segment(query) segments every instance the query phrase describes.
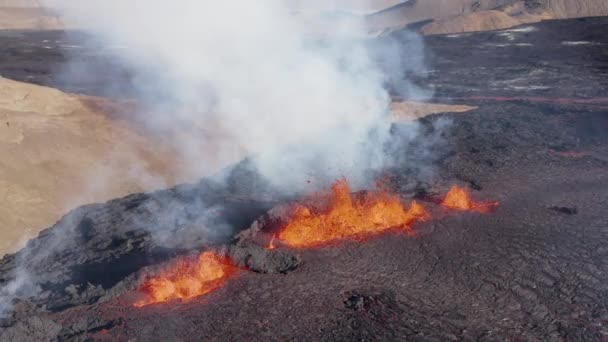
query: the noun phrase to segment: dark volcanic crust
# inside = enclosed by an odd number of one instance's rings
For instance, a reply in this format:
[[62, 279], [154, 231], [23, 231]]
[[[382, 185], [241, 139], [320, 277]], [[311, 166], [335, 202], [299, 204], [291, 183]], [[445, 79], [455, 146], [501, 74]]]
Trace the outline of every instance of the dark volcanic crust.
[[[105, 333], [111, 339], [247, 340], [252, 341], [283, 340], [482, 340], [491, 341], [508, 339], [537, 340], [599, 341], [608, 331], [608, 289], [607, 206], [608, 162], [592, 156], [572, 158], [549, 152], [555, 142], [567, 146], [578, 137], [563, 124], [575, 118], [584, 118], [585, 114], [567, 109], [556, 119], [554, 114], [544, 114], [532, 105], [504, 105], [484, 106], [475, 112], [454, 117], [454, 126], [448, 139], [451, 143], [442, 167], [445, 179], [456, 179], [464, 174], [483, 189], [473, 193], [480, 200], [500, 200], [500, 206], [490, 214], [444, 212], [431, 221], [415, 225], [416, 237], [392, 233], [370, 239], [364, 243], [348, 242], [325, 248], [298, 252], [302, 261], [300, 267], [284, 275], [265, 275], [243, 271], [216, 292], [188, 304], [174, 303], [127, 310], [128, 300], [118, 299], [86, 308], [92, 317], [123, 318], [120, 324]], [[56, 320], [76, 323], [85, 308], [79, 307], [55, 314]], [[576, 215], [553, 211], [552, 206], [577, 207]], [[577, 146], [595, 152], [594, 143]], [[495, 131], [501, 131], [500, 139], [496, 139]], [[481, 146], [479, 152], [470, 146]], [[92, 334], [100, 339], [106, 335]]]
[[[0, 322], [0, 340], [26, 340], [33, 333], [59, 340], [120, 340], [313, 341], [448, 340], [603, 341], [608, 335], [608, 112], [605, 107], [587, 104], [477, 101], [478, 109], [464, 114], [439, 115], [421, 120], [429, 132], [435, 120], [449, 118], [453, 123], [443, 135], [445, 142], [436, 152], [437, 177], [417, 197], [429, 200], [431, 192], [443, 193], [452, 182], [471, 185], [476, 200], [500, 200], [500, 206], [490, 214], [442, 212], [431, 202], [424, 203], [435, 211], [435, 219], [415, 225], [416, 237], [392, 233], [372, 238], [365, 242], [346, 242], [320, 249], [295, 251], [279, 248], [283, 252], [298, 256], [299, 266], [285, 272], [259, 273], [242, 270], [221, 289], [186, 304], [175, 302], [138, 308], [131, 307], [133, 293], [120, 287], [135, 280], [138, 270], [147, 265], [155, 265], [183, 251], [169, 245], [159, 254], [151, 253], [162, 247], [145, 229], [132, 223], [146, 217], [146, 225], [173, 230], [176, 237], [192, 237], [191, 225], [199, 222], [198, 210], [223, 200], [232, 209], [224, 218], [242, 218], [240, 228], [277, 203], [255, 199], [260, 190], [242, 191], [252, 197], [245, 201], [232, 189], [214, 188], [207, 183], [160, 192], [162, 204], [154, 196], [140, 195], [75, 210], [73, 223], [63, 220], [27, 247], [36, 252], [58, 231], [74, 240], [70, 248], [30, 265], [42, 277], [51, 277], [56, 283], [48, 284], [48, 298], [37, 296], [32, 301], [49, 304], [50, 313], [23, 301], [11, 318]], [[468, 73], [459, 70], [468, 57], [450, 50], [494, 41], [495, 36], [486, 33], [467, 35], [465, 43], [457, 38], [437, 37], [428, 41], [435, 55], [436, 67], [449, 69], [464, 84], [505, 76], [490, 69]], [[546, 57], [544, 48], [526, 46], [528, 55], [558, 68], [569, 66], [571, 81], [559, 83], [559, 93], [591, 98], [606, 93], [606, 84], [578, 70], [578, 54]], [[544, 30], [560, 24], [554, 35], [567, 31], [583, 33], [606, 24], [607, 18], [536, 25], [540, 31], [529, 32], [528, 40], [541, 31], [540, 39], [552, 35]], [[406, 198], [415, 194], [409, 164], [388, 171], [394, 189]], [[98, 275], [129, 259], [121, 259], [130, 250], [147, 257], [108, 280]], [[173, 206], [190, 213], [186, 222], [163, 222], [164, 206]], [[11, 255], [0, 262], [0, 279], [11, 279], [16, 257]], [[519, 46], [502, 47], [496, 58], [524, 53]], [[593, 66], [601, 72], [608, 64], [600, 55]], [[98, 300], [102, 294], [113, 293], [112, 287], [124, 295]], [[537, 66], [519, 62], [520, 69], [532, 73]], [[193, 240], [192, 248], [203, 248], [210, 240]], [[585, 40], [590, 33], [566, 37], [570, 40]], [[91, 265], [101, 265], [92, 277], [87, 271]], [[487, 96], [495, 96], [499, 90], [489, 88]], [[548, 78], [546, 86], [555, 86], [555, 79]], [[464, 93], [445, 90], [456, 97]], [[263, 253], [256, 257], [266, 264]], [[224, 242], [221, 236], [211, 242]], [[251, 179], [250, 174], [236, 179]], [[252, 259], [246, 251], [244, 260]]]

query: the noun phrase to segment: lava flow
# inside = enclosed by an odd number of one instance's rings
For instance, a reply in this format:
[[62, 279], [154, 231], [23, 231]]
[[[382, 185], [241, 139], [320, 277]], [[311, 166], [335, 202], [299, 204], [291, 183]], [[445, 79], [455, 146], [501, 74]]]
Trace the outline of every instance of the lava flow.
[[184, 258], [171, 267], [161, 272], [161, 274], [147, 281], [138, 289], [148, 297], [133, 304], [137, 307], [168, 301], [174, 299], [180, 299], [183, 301], [196, 297], [204, 295], [222, 286], [224, 282], [233, 272], [235, 268], [224, 258], [217, 255], [212, 252], [204, 252], [196, 258]]
[[464, 188], [461, 188], [455, 185], [453, 185], [448, 192], [445, 197], [441, 204], [443, 206], [447, 208], [452, 209], [463, 211], [474, 211], [482, 213], [486, 213], [490, 211], [499, 204], [496, 202], [481, 202], [477, 203], [472, 201], [468, 190]]
[[392, 228], [399, 228], [411, 233], [410, 225], [416, 221], [425, 219], [428, 215], [423, 207], [413, 201], [409, 209], [405, 209], [398, 198], [381, 190], [367, 193], [357, 198], [352, 197], [348, 183], [345, 179], [337, 180], [332, 186], [327, 205], [319, 211], [301, 204], [295, 205], [288, 223], [280, 232], [277, 238], [280, 242], [291, 247], [302, 248], [318, 246], [347, 238], [359, 238], [370, 235], [381, 233]]

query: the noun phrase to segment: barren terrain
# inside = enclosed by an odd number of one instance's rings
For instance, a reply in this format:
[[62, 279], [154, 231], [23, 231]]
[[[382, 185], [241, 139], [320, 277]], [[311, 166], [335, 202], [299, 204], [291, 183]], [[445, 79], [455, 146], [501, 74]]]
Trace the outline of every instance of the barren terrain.
[[485, 1], [463, 0], [429, 0], [427, 1], [408, 1], [369, 15], [368, 19], [371, 30], [379, 31], [386, 30], [390, 31], [410, 25], [419, 28], [422, 34], [443, 34], [504, 29], [527, 23], [532, 23], [546, 20], [608, 15], [608, 3], [602, 0], [491, 0]]
[[[444, 34], [505, 29], [524, 24], [546, 20], [608, 15], [608, 3], [603, 0], [429, 0], [422, 1], [414, 0], [353, 0], [321, 1], [283, 0], [293, 13], [304, 18], [334, 15], [333, 18], [353, 16], [359, 19], [364, 18], [370, 31], [374, 33], [385, 33], [401, 29], [407, 26], [413, 26], [423, 34]], [[83, 24], [69, 23], [58, 9], [63, 0], [7, 0], [0, 2], [0, 29], [56, 30]], [[319, 25], [322, 23], [317, 20], [314, 24]]]
[[[132, 86], [129, 69], [122, 68], [113, 56], [117, 51], [109, 47], [87, 45], [87, 37], [79, 33], [56, 31], [0, 31], [0, 75], [7, 78], [0, 78], [0, 194], [5, 203], [0, 209], [0, 255], [18, 250], [41, 230], [53, 224], [67, 211], [81, 205], [103, 201], [133, 193], [163, 188], [211, 174], [239, 160], [244, 154], [221, 156], [212, 152], [214, 147], [224, 143], [221, 137], [211, 137], [208, 122], [187, 131], [179, 127], [168, 135], [200, 143], [200, 154], [205, 153], [205, 167], [198, 169], [184, 166], [190, 163], [188, 159], [201, 157], [179, 155], [158, 135], [145, 129], [135, 108], [137, 95]], [[409, 120], [440, 112], [460, 112], [471, 109], [465, 106], [455, 106], [397, 101], [392, 105], [396, 120]], [[68, 65], [81, 71], [76, 78], [70, 72]], [[142, 172], [151, 177], [141, 178]], [[105, 70], [102, 75], [96, 70]]]
[[[0, 117], [2, 124], [0, 130], [0, 194], [3, 204], [0, 208], [0, 222], [2, 238], [0, 245], [0, 254], [20, 248], [26, 240], [36, 235], [41, 228], [58, 220], [65, 211], [78, 205], [106, 200], [131, 193], [153, 189], [153, 185], [138, 181], [138, 167], [165, 177], [170, 185], [176, 181], [170, 178], [174, 161], [168, 149], [132, 128], [127, 121], [109, 117], [111, 101], [99, 98], [67, 94], [55, 89], [0, 78]], [[134, 158], [141, 161], [136, 164], [128, 162]], [[119, 104], [113, 104], [118, 111], [123, 110]]]
[[[345, 241], [320, 248], [296, 249], [281, 245], [269, 251], [261, 243], [274, 229], [268, 210], [296, 199], [279, 197], [243, 162], [225, 170], [228, 182], [221, 185], [212, 178], [148, 194], [138, 194], [73, 210], [20, 251], [0, 261], [0, 284], [9, 284], [27, 272], [28, 281], [41, 287], [33, 296], [16, 301], [16, 311], [0, 323], [0, 339], [15, 341], [31, 339], [125, 341], [136, 339], [247, 341], [458, 340], [604, 341], [608, 333], [608, 211], [608, 135], [608, 98], [608, 56], [605, 17], [537, 23], [514, 30], [426, 38], [431, 72], [418, 78], [419, 85], [436, 89], [435, 101], [476, 107], [458, 114], [435, 114], [420, 119], [423, 129], [422, 139], [437, 133], [437, 121], [451, 121], [429, 159], [413, 160], [404, 151], [414, 151], [420, 140], [394, 150], [404, 163], [383, 173], [389, 187], [405, 202], [416, 199], [430, 210], [434, 219], [414, 224], [412, 235], [390, 232], [361, 241]], [[141, 280], [178, 256], [211, 249], [230, 256], [240, 269], [222, 288], [184, 304], [178, 300], [139, 308], [134, 306]], [[474, 199], [500, 201], [495, 211], [484, 213], [447, 211], [436, 202], [453, 182], [471, 188]], [[436, 171], [429, 178], [415, 166], [430, 162]], [[202, 215], [219, 203], [224, 209], [212, 218]], [[41, 74], [40, 82], [55, 82], [52, 73]], [[396, 142], [403, 123], [395, 123], [393, 132]], [[214, 226], [227, 220], [234, 231]], [[79, 85], [94, 92], [95, 81]], [[14, 75], [26, 78], [26, 72], [12, 68]], [[170, 220], [177, 212], [183, 220]]]

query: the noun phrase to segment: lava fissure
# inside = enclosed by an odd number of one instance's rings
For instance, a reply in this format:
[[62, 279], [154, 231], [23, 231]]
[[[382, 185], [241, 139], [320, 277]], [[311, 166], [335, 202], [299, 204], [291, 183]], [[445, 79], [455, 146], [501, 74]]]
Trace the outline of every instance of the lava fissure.
[[[257, 248], [269, 254], [280, 245], [295, 248], [307, 248], [323, 246], [346, 239], [363, 240], [367, 237], [393, 230], [403, 231], [408, 234], [413, 234], [411, 225], [418, 221], [423, 221], [431, 217], [427, 210], [414, 200], [407, 209], [398, 197], [380, 186], [375, 190], [352, 194], [347, 180], [343, 178], [334, 182], [328, 193], [315, 195], [311, 200], [316, 205], [294, 204], [282, 229], [272, 236], [267, 246]], [[143, 282], [138, 290], [147, 297], [133, 304], [137, 307], [179, 299], [185, 301], [207, 294], [222, 286], [229, 277], [239, 268], [247, 269], [247, 262], [241, 263], [237, 260], [251, 260], [255, 256], [238, 249], [228, 257], [209, 251], [201, 253], [198, 258], [190, 257], [182, 258], [156, 276]], [[445, 208], [483, 213], [487, 212], [499, 204], [496, 202], [472, 202], [467, 188], [452, 187], [440, 204]], [[297, 265], [297, 258], [290, 258], [288, 265]], [[256, 251], [257, 263], [266, 263]]]
[[187, 301], [193, 298], [204, 295], [215, 290], [223, 285], [226, 280], [237, 270], [226, 258], [209, 251], [201, 253], [197, 258], [183, 258], [179, 260], [173, 265], [162, 271], [161, 274], [147, 280], [140, 286], [139, 291], [145, 294], [147, 298], [138, 301], [133, 305], [140, 307], [157, 303], [166, 302], [175, 299], [180, 299], [183, 301]]
[[469, 190], [465, 188], [461, 188], [455, 185], [453, 185], [448, 192], [445, 197], [441, 204], [445, 208], [457, 210], [462, 211], [470, 211], [482, 213], [486, 213], [498, 206], [499, 202], [475, 202], [471, 199], [470, 195]]
[[273, 234], [269, 243], [267, 247], [265, 248], [268, 250], [273, 250], [277, 248], [276, 244], [275, 243], [276, 238], [276, 234]]
[[295, 204], [287, 223], [278, 235], [278, 239], [281, 243], [294, 248], [303, 248], [319, 246], [348, 238], [359, 238], [384, 232], [390, 229], [400, 229], [406, 232], [411, 233], [411, 224], [428, 217], [426, 210], [416, 202], [412, 202], [409, 209], [404, 208], [399, 198], [383, 190], [379, 190], [366, 192], [360, 196], [353, 197], [347, 179], [340, 179], [334, 183], [328, 196], [327, 204], [320, 209], [316, 209], [302, 204]]

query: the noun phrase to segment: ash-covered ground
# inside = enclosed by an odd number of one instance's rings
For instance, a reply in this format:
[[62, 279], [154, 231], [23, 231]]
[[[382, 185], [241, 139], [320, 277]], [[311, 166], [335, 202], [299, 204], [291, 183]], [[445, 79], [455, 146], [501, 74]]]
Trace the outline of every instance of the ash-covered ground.
[[[467, 113], [436, 115], [422, 119], [427, 134], [433, 134], [433, 123], [448, 118], [452, 121], [434, 152], [435, 177], [422, 182], [412, 165], [415, 161], [403, 156], [404, 165], [387, 171], [392, 189], [406, 202], [415, 197], [434, 212], [434, 219], [414, 225], [415, 237], [391, 232], [362, 242], [348, 242], [307, 250], [292, 250], [283, 246], [271, 251], [256, 246], [250, 234], [235, 235], [269, 210], [289, 199], [279, 198], [243, 163], [234, 167], [227, 183], [219, 186], [212, 179], [151, 194], [141, 194], [75, 209], [19, 252], [0, 261], [0, 285], [17, 280], [41, 284], [33, 297], [16, 301], [13, 313], [0, 321], [0, 340], [104, 340], [331, 341], [452, 340], [601, 341], [608, 338], [608, 107], [608, 77], [608, 18], [594, 18], [541, 23], [507, 31], [426, 38], [432, 72], [418, 83], [436, 88], [439, 100], [478, 105], [478, 109]], [[230, 255], [243, 268], [220, 289], [188, 303], [174, 302], [137, 308], [132, 306], [140, 277], [153, 273], [173, 257], [211, 248]], [[501, 201], [497, 209], [488, 214], [444, 212], [432, 201], [454, 183], [470, 186], [474, 199]], [[28, 39], [13, 40], [13, 77], [30, 77], [17, 65], [37, 65], [44, 69], [32, 80], [57, 86], [47, 63], [38, 62], [31, 56], [61, 60], [62, 51], [28, 55], [20, 49]], [[236, 231], [210, 229], [200, 234], [212, 222], [229, 222]], [[200, 216], [215, 207], [221, 208], [216, 217]], [[94, 82], [77, 87], [95, 92]], [[0, 73], [6, 75], [7, 59], [2, 59]], [[39, 45], [41, 39], [34, 34], [29, 41]], [[176, 210], [181, 220], [167, 220]], [[393, 131], [398, 140], [398, 124]]]

